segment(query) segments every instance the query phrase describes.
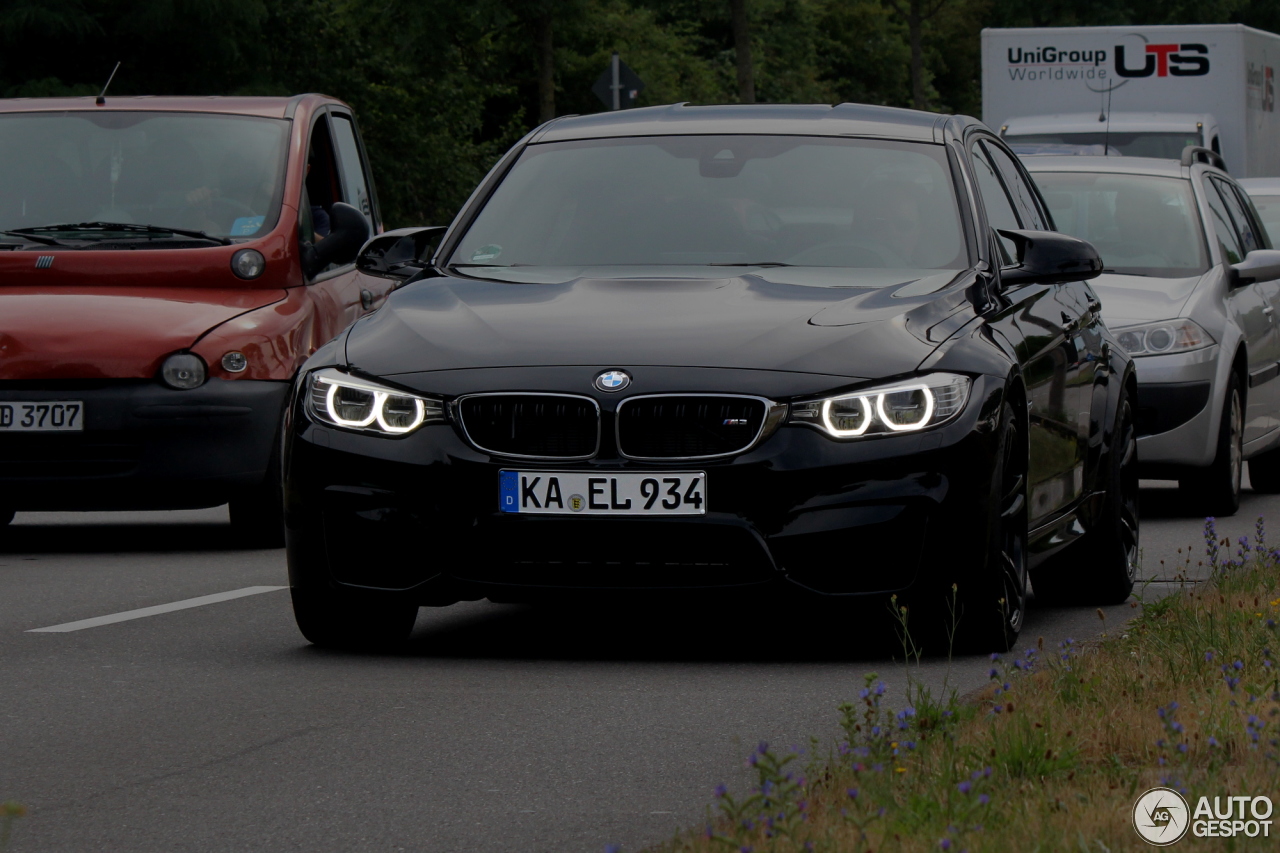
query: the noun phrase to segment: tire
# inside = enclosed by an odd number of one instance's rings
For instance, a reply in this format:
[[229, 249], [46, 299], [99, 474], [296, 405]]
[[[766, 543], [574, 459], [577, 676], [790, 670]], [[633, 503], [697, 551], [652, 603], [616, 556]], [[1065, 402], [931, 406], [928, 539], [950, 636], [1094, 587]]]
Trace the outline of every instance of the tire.
[[1222, 413], [1214, 462], [1206, 469], [1194, 473], [1179, 481], [1181, 488], [1191, 500], [1206, 515], [1222, 517], [1234, 515], [1239, 509], [1243, 460], [1243, 427], [1244, 403], [1238, 376], [1233, 372], [1229, 379]]
[[1137, 446], [1136, 427], [1132, 404], [1126, 390], [1120, 399], [1111, 448], [1106, 457], [1105, 498], [1098, 519], [1084, 537], [1035, 573], [1033, 580], [1037, 602], [1052, 605], [1109, 605], [1123, 603], [1131, 595], [1136, 578], [1139, 542]]
[[1280, 493], [1280, 449], [1273, 449], [1260, 454], [1254, 457], [1248, 461], [1248, 468], [1252, 489], [1256, 492], [1270, 494]]
[[8, 526], [14, 519], [16, 512], [14, 509], [2, 506], [0, 506], [0, 528]]
[[[992, 494], [1000, 497], [990, 520], [986, 561], [978, 576], [956, 585], [956, 645], [961, 653], [1006, 652], [1016, 643], [1024, 621], [1027, 601], [1028, 465], [1025, 434], [1012, 406], [1007, 400], [1002, 407], [999, 461], [992, 478]], [[948, 589], [944, 594], [949, 598], [952, 592]]]
[[252, 490], [231, 499], [229, 509], [232, 530], [238, 544], [243, 547], [258, 549], [273, 549], [285, 547], [285, 536], [280, 435], [278, 430], [263, 482]]
[[293, 586], [291, 594], [296, 623], [303, 636], [314, 645], [330, 648], [353, 650], [385, 650], [393, 648], [407, 640], [412, 631], [419, 609], [417, 605], [391, 596], [362, 595], [318, 588], [301, 589]]
[[259, 549], [283, 548], [285, 543], [282, 488], [279, 480], [269, 474], [267, 481], [251, 492], [245, 493], [229, 502], [229, 508], [232, 530], [238, 544], [243, 547]]

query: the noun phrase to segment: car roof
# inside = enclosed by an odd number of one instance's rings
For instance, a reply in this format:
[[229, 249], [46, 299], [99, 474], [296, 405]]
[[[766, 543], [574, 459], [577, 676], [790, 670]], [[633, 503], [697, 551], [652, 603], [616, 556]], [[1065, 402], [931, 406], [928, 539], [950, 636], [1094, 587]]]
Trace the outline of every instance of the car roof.
[[1209, 125], [1215, 123], [1213, 117], [1206, 114], [1190, 113], [1126, 112], [1115, 111], [1111, 114], [1109, 124], [1100, 121], [1098, 112], [1010, 117], [1003, 125], [1009, 132], [1018, 134], [1057, 131], [1067, 129], [1081, 133], [1086, 127], [1100, 133], [1109, 128], [1112, 132], [1156, 131], [1181, 131], [1186, 129], [1190, 123], [1197, 122]]
[[1085, 172], [1150, 175], [1183, 178], [1189, 177], [1188, 169], [1182, 166], [1179, 160], [1159, 158], [1089, 155], [1062, 156], [1056, 155], [1030, 155], [1019, 158], [1030, 172]]
[[1238, 184], [1251, 194], [1280, 194], [1280, 177], [1264, 177], [1260, 178], [1247, 178], [1239, 179]]
[[874, 137], [912, 141], [943, 142], [944, 126], [958, 117], [962, 123], [977, 123], [975, 119], [898, 108], [855, 104], [823, 105], [728, 105], [696, 106], [677, 104], [561, 118], [550, 122], [532, 135], [530, 143], [601, 138], [662, 135], [757, 134]]
[[104, 105], [96, 106], [94, 96], [59, 98], [22, 98], [0, 99], [0, 113], [64, 112], [69, 111], [162, 111], [244, 115], [274, 118], [291, 118], [299, 105], [309, 102], [343, 103], [335, 98], [317, 94], [305, 94], [288, 97], [192, 96], [175, 97], [143, 96], [106, 96]]

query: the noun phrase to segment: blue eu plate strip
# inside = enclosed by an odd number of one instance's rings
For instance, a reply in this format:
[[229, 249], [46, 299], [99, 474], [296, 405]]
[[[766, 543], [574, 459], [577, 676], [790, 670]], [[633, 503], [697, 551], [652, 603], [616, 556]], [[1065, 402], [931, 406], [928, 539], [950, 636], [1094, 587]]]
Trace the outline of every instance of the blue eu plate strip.
[[512, 471], [500, 471], [500, 512], [519, 512], [518, 477], [518, 472]]

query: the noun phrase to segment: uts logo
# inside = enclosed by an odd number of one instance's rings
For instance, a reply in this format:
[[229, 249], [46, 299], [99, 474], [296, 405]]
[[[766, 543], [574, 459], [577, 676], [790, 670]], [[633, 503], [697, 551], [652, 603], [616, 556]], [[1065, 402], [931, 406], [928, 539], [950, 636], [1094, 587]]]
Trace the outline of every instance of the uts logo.
[[603, 372], [596, 377], [594, 381], [595, 387], [602, 391], [609, 392], [614, 392], [619, 391], [627, 387], [631, 382], [631, 378], [625, 371], [619, 370], [611, 370]]
[[1115, 46], [1115, 63], [1116, 71], [1121, 77], [1132, 78], [1179, 76], [1202, 76], [1208, 74], [1210, 68], [1207, 45], [1202, 44], [1146, 44], [1141, 67], [1131, 68], [1126, 66], [1126, 46], [1120, 45]]

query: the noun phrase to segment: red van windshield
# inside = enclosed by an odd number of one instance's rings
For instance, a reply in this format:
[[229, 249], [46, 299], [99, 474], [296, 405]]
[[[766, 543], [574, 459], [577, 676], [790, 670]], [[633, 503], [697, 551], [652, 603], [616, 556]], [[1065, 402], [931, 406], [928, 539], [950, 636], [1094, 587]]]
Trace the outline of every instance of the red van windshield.
[[266, 234], [277, 223], [281, 206], [289, 123], [283, 120], [229, 115], [164, 112], [84, 112], [0, 114], [0, 231], [91, 222], [125, 223], [196, 230], [220, 237], [243, 238]]

